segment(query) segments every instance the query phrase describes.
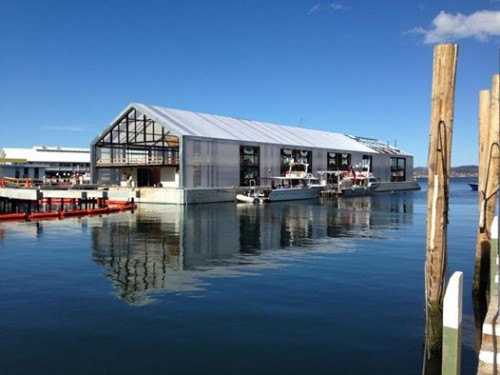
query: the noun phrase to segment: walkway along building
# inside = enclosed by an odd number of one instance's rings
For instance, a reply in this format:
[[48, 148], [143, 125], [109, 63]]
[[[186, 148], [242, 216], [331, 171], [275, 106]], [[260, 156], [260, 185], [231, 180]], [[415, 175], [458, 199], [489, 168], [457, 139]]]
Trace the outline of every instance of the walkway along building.
[[397, 148], [380, 141], [336, 133], [193, 112], [136, 103], [131, 103], [91, 142], [91, 163], [93, 183], [107, 185], [112, 189], [137, 189], [138, 202], [185, 204], [228, 201], [234, 200], [236, 192], [251, 184], [266, 185], [268, 176], [284, 175], [291, 160], [309, 163], [312, 174], [322, 170], [347, 170], [348, 166], [368, 163], [372, 172], [392, 190], [412, 189], [419, 188], [412, 181], [413, 157]]

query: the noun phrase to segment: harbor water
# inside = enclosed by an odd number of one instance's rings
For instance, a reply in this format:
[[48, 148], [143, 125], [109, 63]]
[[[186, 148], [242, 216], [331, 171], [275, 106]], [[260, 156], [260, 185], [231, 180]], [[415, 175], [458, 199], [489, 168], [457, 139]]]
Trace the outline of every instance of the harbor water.
[[[427, 186], [424, 179], [421, 191], [350, 198], [327, 198], [310, 201], [273, 203], [264, 205], [226, 203], [187, 206], [141, 205], [136, 211], [102, 216], [20, 223], [0, 223], [0, 366], [2, 374], [302, 374], [421, 374], [423, 361], [424, 307], [424, 267], [426, 248], [426, 212]], [[448, 277], [456, 270], [464, 272], [464, 318], [462, 352], [462, 373], [471, 374], [476, 372], [478, 343], [471, 292], [478, 213], [477, 193], [471, 190], [465, 178], [451, 181], [448, 235]]]

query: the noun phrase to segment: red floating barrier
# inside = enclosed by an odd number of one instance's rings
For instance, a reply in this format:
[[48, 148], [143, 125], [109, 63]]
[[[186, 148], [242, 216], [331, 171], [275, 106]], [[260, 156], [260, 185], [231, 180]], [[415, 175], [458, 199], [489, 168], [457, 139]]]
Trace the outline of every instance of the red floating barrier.
[[60, 214], [59, 211], [50, 211], [46, 212], [34, 212], [28, 215], [28, 219], [31, 220], [53, 219], [55, 219], [59, 218]]
[[100, 208], [88, 209], [87, 211], [89, 215], [98, 215], [107, 214], [109, 211], [109, 207], [102, 207], [104, 208]]
[[0, 214], [0, 221], [25, 221], [27, 218], [27, 214], [25, 213], [9, 213], [7, 214]]
[[79, 217], [88, 215], [88, 210], [69, 210], [67, 211], [61, 211], [61, 218], [72, 217]]

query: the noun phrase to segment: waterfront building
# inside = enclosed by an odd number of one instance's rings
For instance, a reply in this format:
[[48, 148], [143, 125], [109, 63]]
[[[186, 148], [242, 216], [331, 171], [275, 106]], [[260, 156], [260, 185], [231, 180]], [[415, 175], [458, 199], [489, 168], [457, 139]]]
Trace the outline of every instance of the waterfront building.
[[53, 147], [43, 146], [36, 146], [31, 148], [4, 148], [0, 150], [0, 178], [10, 177], [11, 178], [28, 178], [36, 180], [68, 180], [73, 177], [78, 176], [88, 176], [90, 179], [90, 149], [86, 148]]
[[270, 176], [284, 175], [291, 161], [309, 163], [309, 169], [313, 174], [326, 170], [347, 170], [352, 165], [369, 165], [372, 173], [383, 182], [392, 184], [392, 190], [404, 189], [406, 183], [412, 179], [413, 156], [385, 142], [373, 139], [299, 127], [273, 124], [264, 122], [161, 107], [138, 103], [131, 103], [91, 142], [91, 163], [93, 183], [107, 185], [111, 188], [140, 188], [140, 201], [185, 204], [234, 200], [236, 190], [252, 185], [266, 186]]

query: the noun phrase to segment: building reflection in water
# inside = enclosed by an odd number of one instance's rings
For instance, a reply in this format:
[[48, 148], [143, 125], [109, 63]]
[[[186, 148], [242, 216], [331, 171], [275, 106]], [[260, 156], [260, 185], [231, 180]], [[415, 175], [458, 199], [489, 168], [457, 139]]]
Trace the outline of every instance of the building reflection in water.
[[143, 304], [153, 301], [155, 293], [172, 292], [192, 292], [204, 289], [208, 284], [210, 277], [221, 277], [255, 273], [264, 268], [279, 267], [289, 256], [306, 256], [307, 252], [345, 252], [357, 249], [352, 239], [359, 238], [390, 239], [390, 232], [413, 222], [413, 195], [398, 194], [342, 199], [329, 199], [310, 201], [274, 203], [265, 205], [225, 204], [207, 204], [191, 206], [141, 205], [137, 212], [57, 221], [42, 221], [22, 224], [4, 223], [0, 224], [0, 242], [7, 236], [20, 234], [24, 237], [40, 238], [57, 230], [60, 235], [63, 226], [70, 237], [73, 230], [90, 232], [93, 262], [103, 266], [119, 297], [130, 303]]
[[189, 206], [141, 206], [134, 214], [128, 215], [125, 221], [121, 215], [112, 215], [102, 218], [102, 224], [91, 226], [93, 261], [105, 267], [107, 275], [113, 282], [117, 295], [131, 304], [146, 304], [154, 301], [154, 294], [166, 292], [192, 292], [204, 289], [210, 277], [226, 277], [258, 272], [261, 268], [278, 267], [286, 256], [304, 256], [308, 251], [335, 252], [353, 251], [355, 247], [351, 238], [385, 238], [388, 230], [393, 230], [413, 221], [413, 201], [411, 196], [397, 195], [388, 196], [275, 203], [266, 205], [226, 204], [208, 204]]

